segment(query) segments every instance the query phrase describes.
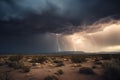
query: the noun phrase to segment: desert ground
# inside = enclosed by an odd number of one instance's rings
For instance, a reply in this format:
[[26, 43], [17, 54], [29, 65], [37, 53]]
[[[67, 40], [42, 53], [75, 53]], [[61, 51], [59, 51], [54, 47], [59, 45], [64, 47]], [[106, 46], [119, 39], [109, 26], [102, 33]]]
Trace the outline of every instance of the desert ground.
[[76, 54], [78, 55], [1, 55], [0, 58], [0, 80], [120, 80], [120, 55], [118, 54], [110, 55], [112, 54], [103, 54], [87, 55], [89, 54], [84, 55], [80, 55]]

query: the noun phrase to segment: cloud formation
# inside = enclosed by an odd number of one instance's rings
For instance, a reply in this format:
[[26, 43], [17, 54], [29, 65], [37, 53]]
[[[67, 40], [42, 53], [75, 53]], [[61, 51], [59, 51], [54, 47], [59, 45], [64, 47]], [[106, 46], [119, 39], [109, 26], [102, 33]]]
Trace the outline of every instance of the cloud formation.
[[[120, 32], [120, 21], [113, 20], [111, 21], [106, 23], [102, 23], [94, 24], [90, 26], [87, 26], [89, 27], [85, 30], [80, 32], [75, 32], [75, 33], [71, 35], [65, 36], [66, 40], [68, 41], [72, 48], [73, 46], [74, 50], [78, 51], [93, 52], [108, 51], [120, 51], [120, 34], [119, 36]], [[91, 30], [92, 28], [92, 32]]]
[[86, 1], [83, 0], [64, 0], [66, 1], [58, 0], [33, 0], [35, 1], [31, 0], [1, 0], [0, 3], [0, 7], [1, 11], [0, 9], [1, 15], [0, 13], [0, 18], [4, 20], [8, 20], [12, 18], [14, 19], [15, 18], [23, 18], [28, 15], [25, 14], [29, 14], [32, 13], [40, 15], [41, 14], [47, 11], [60, 16], [69, 17], [74, 17], [80, 14], [84, 15], [83, 14], [83, 12], [87, 12], [85, 10], [89, 7], [93, 7], [95, 5], [99, 3], [97, 2], [101, 0], [99, 0], [87, 1], [87, 4]]
[[12, 34], [16, 35], [21, 34], [25, 35], [25, 34], [44, 33], [49, 32], [56, 33], [60, 33], [69, 32], [76, 28], [77, 28], [77, 26], [82, 24], [83, 23], [87, 24], [92, 23], [97, 20], [101, 18], [117, 14], [119, 14], [119, 8], [117, 8], [119, 2], [116, 1], [112, 2], [112, 0], [108, 1], [104, 0], [94, 0], [90, 1], [86, 0], [64, 0], [66, 1], [60, 0], [0, 0], [0, 34], [4, 35], [4, 34], [8, 35]]

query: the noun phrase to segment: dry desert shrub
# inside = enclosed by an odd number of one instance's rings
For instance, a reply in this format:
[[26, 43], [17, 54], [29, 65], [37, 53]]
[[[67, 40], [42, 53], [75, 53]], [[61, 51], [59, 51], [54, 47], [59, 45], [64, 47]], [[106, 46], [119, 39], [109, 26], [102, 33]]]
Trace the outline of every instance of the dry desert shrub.
[[11, 76], [10, 72], [2, 72], [4, 73], [0, 73], [0, 80], [12, 80], [12, 74]]
[[100, 56], [103, 58], [101, 59], [106, 60], [110, 60], [112, 57], [112, 55], [106, 54]]
[[63, 61], [57, 60], [52, 61], [56, 64], [56, 67], [60, 67], [65, 65], [64, 64]]
[[34, 63], [41, 63], [42, 64], [47, 61], [47, 57], [43, 56], [36, 56], [38, 57], [33, 57], [31, 61], [29, 62]]
[[79, 73], [83, 74], [92, 75], [96, 73], [91, 69], [92, 68], [87, 67], [84, 67], [79, 69]]
[[86, 58], [85, 57], [73, 56], [72, 58], [71, 56], [71, 61], [74, 63], [79, 63], [86, 62]]
[[63, 70], [59, 69], [55, 74], [59, 76], [60, 75], [64, 74]]
[[53, 75], [52, 76], [48, 76], [43, 79], [45, 80], [59, 80], [58, 77], [57, 77]]
[[22, 68], [23, 72], [27, 73], [30, 72], [30, 67], [29, 66], [25, 66], [23, 67]]
[[21, 62], [13, 61], [14, 62], [8, 61], [7, 64], [8, 66], [14, 68], [15, 69], [19, 69], [23, 67], [25, 65]]
[[109, 62], [103, 64], [104, 71], [103, 78], [103, 80], [120, 80], [120, 65], [114, 62], [110, 62], [108, 63]]
[[18, 61], [22, 60], [23, 56], [19, 55], [17, 56], [11, 56], [7, 59], [10, 61], [15, 61], [20, 62]]

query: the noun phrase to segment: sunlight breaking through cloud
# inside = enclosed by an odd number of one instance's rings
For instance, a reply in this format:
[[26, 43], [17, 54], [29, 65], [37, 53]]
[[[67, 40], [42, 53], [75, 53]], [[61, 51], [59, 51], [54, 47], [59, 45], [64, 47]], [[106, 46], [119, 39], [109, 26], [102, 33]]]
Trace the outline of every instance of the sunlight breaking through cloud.
[[69, 46], [73, 47], [71, 49], [75, 51], [81, 51], [90, 52], [94, 52], [109, 51], [107, 52], [112, 51], [120, 51], [120, 21], [112, 20], [112, 21], [104, 23], [100, 23], [91, 25], [92, 26], [86, 26], [88, 27], [84, 30], [79, 32], [76, 32], [72, 34], [64, 36], [65, 39], [68, 43], [69, 41]]

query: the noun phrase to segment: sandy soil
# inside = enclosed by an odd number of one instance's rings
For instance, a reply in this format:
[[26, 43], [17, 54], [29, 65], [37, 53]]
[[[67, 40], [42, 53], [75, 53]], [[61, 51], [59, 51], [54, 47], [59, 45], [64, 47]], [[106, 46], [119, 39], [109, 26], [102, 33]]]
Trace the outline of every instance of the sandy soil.
[[[73, 63], [72, 63], [69, 61], [64, 61], [65, 66], [59, 67], [55, 67], [52, 63], [38, 64], [36, 65], [38, 66], [34, 66], [32, 67], [30, 72], [28, 73], [24, 73], [20, 71], [22, 70], [15, 70], [11, 68], [10, 68], [7, 66], [0, 66], [0, 72], [11, 71], [11, 75], [13, 76], [12, 80], [44, 80], [45, 77], [49, 75], [56, 75], [59, 79], [60, 80], [98, 80], [98, 79], [101, 74], [102, 68], [99, 67], [95, 69], [93, 69], [96, 74], [97, 75], [89, 75], [81, 74], [78, 72], [80, 68], [84, 67], [88, 67], [92, 68], [93, 64], [94, 65], [92, 60], [88, 60], [87, 62], [81, 64], [77, 64], [79, 65], [80, 65], [82, 66], [77, 66], [78, 65]], [[63, 70], [64, 74], [60, 75], [59, 76], [55, 74], [59, 69]]]

